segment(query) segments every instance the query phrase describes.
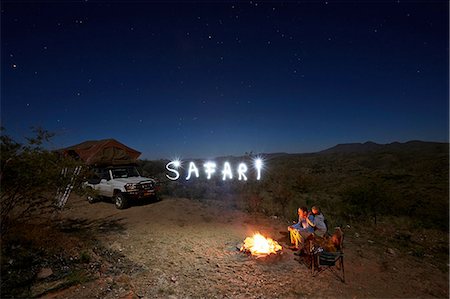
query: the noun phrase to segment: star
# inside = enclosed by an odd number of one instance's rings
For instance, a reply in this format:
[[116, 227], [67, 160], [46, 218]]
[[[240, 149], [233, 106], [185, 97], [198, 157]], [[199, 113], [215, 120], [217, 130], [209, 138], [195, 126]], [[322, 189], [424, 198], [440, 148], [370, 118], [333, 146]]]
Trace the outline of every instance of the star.
[[12, 68], [15, 68], [13, 69], [17, 68], [17, 65], [16, 64], [12, 64]]

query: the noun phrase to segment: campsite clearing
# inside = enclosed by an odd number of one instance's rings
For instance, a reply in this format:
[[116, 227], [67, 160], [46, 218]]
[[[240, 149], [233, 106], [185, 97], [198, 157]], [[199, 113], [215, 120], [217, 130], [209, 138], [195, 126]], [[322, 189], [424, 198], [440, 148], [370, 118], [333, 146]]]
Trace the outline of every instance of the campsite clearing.
[[[124, 210], [117, 210], [113, 204], [105, 202], [96, 203], [94, 208], [82, 198], [72, 194], [58, 224], [61, 232], [67, 237], [85, 240], [90, 247], [72, 250], [81, 243], [67, 242], [67, 254], [84, 261], [91, 274], [87, 277], [72, 276], [72, 287], [55, 287], [51, 292], [43, 292], [45, 298], [167, 298], [206, 297], [249, 298], [341, 297], [448, 297], [448, 272], [443, 272], [431, 264], [406, 254], [391, 250], [373, 241], [361, 231], [357, 231], [353, 228], [346, 228], [345, 251], [346, 283], [344, 284], [330, 272], [325, 272], [316, 277], [312, 277], [308, 268], [290, 250], [283, 248], [282, 258], [271, 261], [257, 260], [237, 250], [237, 245], [243, 242], [245, 237], [255, 232], [259, 232], [276, 240], [286, 248], [287, 237], [279, 232], [286, 230], [287, 225], [279, 219], [256, 214], [248, 214], [235, 209], [231, 201], [201, 201], [173, 198], [166, 198], [158, 202], [150, 202]], [[42, 290], [58, 283], [50, 277], [43, 280], [36, 280], [32, 288]]]

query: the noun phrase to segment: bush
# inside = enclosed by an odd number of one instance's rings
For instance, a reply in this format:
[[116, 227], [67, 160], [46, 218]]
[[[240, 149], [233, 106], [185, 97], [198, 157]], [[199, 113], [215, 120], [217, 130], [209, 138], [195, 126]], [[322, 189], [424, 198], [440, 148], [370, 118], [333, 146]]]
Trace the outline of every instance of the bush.
[[55, 200], [55, 195], [57, 190], [64, 190], [71, 179], [71, 175], [62, 175], [62, 169], [73, 169], [80, 164], [70, 158], [65, 158], [58, 153], [44, 149], [43, 145], [50, 140], [53, 135], [42, 129], [34, 129], [35, 137], [31, 138], [27, 138], [27, 144], [20, 144], [8, 136], [3, 134], [4, 128], [0, 139], [1, 159], [0, 182], [1, 186], [0, 195], [1, 232], [3, 237], [12, 223], [18, 221], [26, 222], [34, 216], [56, 209]]
[[386, 213], [388, 208], [387, 201], [387, 196], [382, 187], [374, 182], [367, 183], [347, 188], [342, 194], [341, 193], [343, 206], [343, 214], [347, 216], [351, 220], [369, 220], [371, 217], [376, 225], [377, 219], [381, 214]]

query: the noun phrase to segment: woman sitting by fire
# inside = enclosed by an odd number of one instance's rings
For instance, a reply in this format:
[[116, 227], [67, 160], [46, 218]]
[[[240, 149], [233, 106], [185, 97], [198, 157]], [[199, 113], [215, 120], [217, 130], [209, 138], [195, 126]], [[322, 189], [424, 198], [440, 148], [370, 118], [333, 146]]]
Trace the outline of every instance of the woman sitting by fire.
[[288, 227], [288, 231], [290, 232], [290, 239], [292, 244], [294, 244], [290, 249], [298, 250], [302, 249], [304, 245], [305, 240], [314, 232], [314, 227], [309, 224], [314, 222], [314, 218], [313, 215], [309, 214], [306, 207], [302, 207], [298, 209], [299, 221], [293, 225]]
[[323, 214], [320, 211], [319, 207], [315, 206], [314, 205], [311, 209], [313, 217], [313, 221], [312, 222], [308, 216], [306, 220], [310, 226], [313, 226], [315, 236], [324, 237], [327, 232], [327, 227], [325, 223], [325, 219]]

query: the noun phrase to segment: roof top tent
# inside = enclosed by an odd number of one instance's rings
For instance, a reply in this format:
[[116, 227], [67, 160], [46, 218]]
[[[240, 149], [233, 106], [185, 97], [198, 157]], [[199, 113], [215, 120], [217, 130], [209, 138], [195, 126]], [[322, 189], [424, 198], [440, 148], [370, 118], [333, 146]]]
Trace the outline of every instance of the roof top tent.
[[65, 148], [61, 150], [66, 155], [82, 160], [86, 165], [99, 166], [107, 166], [136, 164], [137, 159], [141, 153], [121, 143], [114, 139], [106, 139], [102, 140], [98, 140], [86, 141], [82, 143]]
[[[64, 155], [83, 161], [85, 165], [97, 167], [114, 166], [137, 164], [137, 159], [141, 153], [121, 143], [114, 139], [105, 139], [103, 140], [96, 140], [88, 141], [75, 145], [60, 150], [58, 151]], [[71, 175], [71, 179], [65, 189], [58, 189], [56, 196], [57, 205], [61, 208], [64, 207], [74, 186], [74, 179], [80, 174], [81, 166], [77, 166]], [[70, 173], [67, 168], [63, 169], [61, 174], [64, 176]]]

